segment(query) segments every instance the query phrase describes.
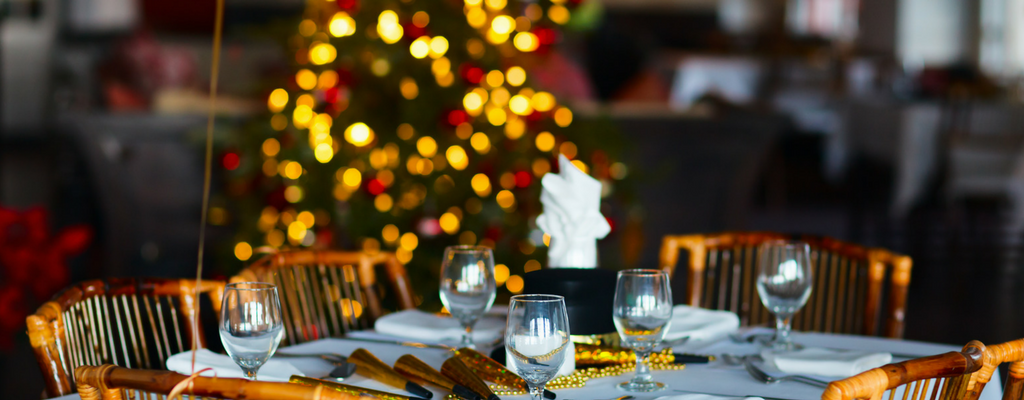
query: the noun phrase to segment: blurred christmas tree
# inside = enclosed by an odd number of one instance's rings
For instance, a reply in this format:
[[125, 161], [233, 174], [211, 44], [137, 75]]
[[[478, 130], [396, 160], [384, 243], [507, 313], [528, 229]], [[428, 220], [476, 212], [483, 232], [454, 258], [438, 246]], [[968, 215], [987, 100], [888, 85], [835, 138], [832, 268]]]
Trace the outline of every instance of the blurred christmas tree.
[[514, 294], [522, 289], [521, 274], [539, 268], [546, 260], [545, 235], [536, 228], [535, 219], [542, 211], [539, 199], [540, 177], [553, 170], [557, 153], [565, 154], [578, 167], [605, 182], [607, 194], [626, 174], [626, 166], [615, 161], [614, 151], [621, 147], [617, 134], [602, 121], [576, 121], [572, 111], [548, 92], [529, 87], [526, 66], [548, 57], [561, 34], [555, 29], [572, 18], [573, 1], [457, 0], [311, 0], [296, 32], [287, 42], [297, 72], [266, 96], [270, 117], [253, 123], [220, 142], [220, 161], [225, 170], [226, 195], [210, 215], [212, 220], [230, 213], [238, 232], [231, 251], [238, 260], [248, 261], [260, 247], [324, 247], [392, 251], [406, 264], [419, 294], [434, 292], [443, 247], [454, 244], [478, 244], [494, 247], [499, 285]]

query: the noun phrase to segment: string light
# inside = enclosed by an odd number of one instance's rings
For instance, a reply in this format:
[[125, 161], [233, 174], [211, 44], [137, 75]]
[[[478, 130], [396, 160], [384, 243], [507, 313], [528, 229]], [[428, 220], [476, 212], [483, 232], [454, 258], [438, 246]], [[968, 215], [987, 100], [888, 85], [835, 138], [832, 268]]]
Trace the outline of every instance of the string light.
[[371, 71], [375, 76], [382, 77], [388, 74], [390, 70], [390, 63], [387, 59], [383, 58], [377, 58], [371, 65]]
[[567, 158], [571, 160], [575, 158], [577, 154], [577, 147], [572, 141], [567, 141], [562, 143], [559, 147], [559, 152]]
[[506, 122], [507, 116], [504, 110], [500, 108], [491, 108], [487, 113], [487, 118], [490, 123], [495, 126], [500, 126]]
[[531, 104], [533, 108], [540, 112], [545, 112], [549, 111], [554, 108], [556, 102], [554, 97], [551, 93], [542, 91], [534, 94], [531, 99]]
[[317, 65], [323, 65], [334, 61], [337, 55], [335, 47], [327, 43], [317, 43], [311, 48], [309, 53], [310, 61]]
[[509, 118], [506, 122], [504, 132], [507, 137], [512, 140], [516, 140], [523, 136], [525, 132], [526, 128], [526, 123], [524, 119], [512, 116], [516, 118]]
[[282, 111], [287, 104], [289, 97], [287, 91], [281, 88], [278, 88], [271, 92], [270, 96], [268, 98], [268, 107], [270, 111], [274, 113]]
[[431, 58], [437, 59], [443, 56], [447, 52], [449, 45], [448, 40], [442, 36], [436, 36], [430, 40], [430, 49], [429, 54]]
[[508, 102], [510, 98], [510, 94], [508, 90], [503, 87], [497, 87], [491, 91], [490, 95], [490, 99], [492, 104], [498, 107], [504, 107]]
[[252, 247], [246, 242], [238, 242], [234, 248], [234, 256], [241, 261], [246, 261], [250, 259], [252, 255]]
[[[398, 126], [397, 130], [397, 134], [400, 139], [404, 140], [408, 140], [412, 138], [415, 134], [415, 130], [409, 123], [403, 123]], [[395, 157], [397, 159], [397, 148], [396, 146]], [[391, 158], [390, 154], [388, 158]]]
[[577, 168], [584, 173], [589, 173], [589, 170], [586, 164], [581, 160], [572, 160], [572, 164]]
[[[484, 174], [478, 172], [471, 180], [471, 186], [477, 195], [481, 197], [485, 197], [489, 195], [491, 191], [491, 186], [490, 179]], [[471, 208], [467, 204], [467, 209]]]
[[316, 159], [321, 163], [325, 163], [329, 162], [332, 158], [334, 154], [333, 148], [330, 144], [324, 143], [320, 143], [315, 147], [314, 154]]
[[329, 25], [330, 34], [336, 37], [342, 37], [349, 36], [355, 33], [356, 29], [356, 24], [353, 18], [348, 13], [341, 11], [343, 12], [337, 12], [332, 18]]
[[390, 211], [393, 205], [393, 200], [391, 196], [386, 193], [381, 194], [376, 196], [374, 200], [374, 205], [376, 209], [380, 212], [385, 212]]
[[513, 41], [514, 46], [519, 50], [523, 52], [531, 52], [535, 50], [539, 47], [539, 43], [538, 39], [536, 35], [530, 32], [521, 32], [516, 34]]
[[459, 219], [453, 214], [449, 212], [445, 212], [438, 220], [440, 226], [445, 233], [452, 235], [458, 232], [460, 225]]
[[315, 224], [315, 218], [312, 212], [306, 211], [302, 211], [297, 215], [296, 220], [300, 221], [307, 227], [313, 227]]
[[468, 165], [468, 155], [462, 147], [458, 145], [450, 146], [446, 152], [446, 157], [449, 164], [455, 169], [460, 171], [465, 169]]
[[280, 144], [278, 140], [274, 138], [267, 138], [263, 143], [261, 147], [264, 154], [268, 157], [274, 157], [279, 153], [280, 149]]
[[470, 138], [473, 133], [473, 126], [468, 122], [463, 122], [456, 126], [456, 136], [461, 139], [465, 140]]
[[515, 25], [515, 21], [512, 17], [505, 15], [499, 15], [492, 20], [491, 25], [491, 30], [500, 35], [506, 35], [510, 33], [513, 29]]
[[496, 195], [496, 200], [501, 207], [507, 211], [515, 205], [515, 198], [511, 191], [507, 190], [502, 190]]
[[378, 16], [377, 32], [385, 43], [389, 44], [393, 44], [399, 41], [403, 35], [403, 28], [399, 23], [397, 14], [391, 10], [385, 10]]
[[509, 278], [510, 272], [507, 266], [503, 264], [499, 264], [495, 266], [494, 276], [497, 286], [503, 286], [506, 281]]
[[415, 234], [411, 232], [407, 232], [401, 236], [400, 241], [400, 248], [410, 251], [414, 250], [418, 245], [418, 238]]
[[485, 35], [487, 41], [495, 45], [500, 45], [508, 40], [509, 34], [502, 34], [498, 33], [493, 30], [488, 30]]
[[476, 59], [482, 58], [486, 50], [483, 42], [476, 38], [472, 38], [467, 41], [467, 51], [470, 55], [472, 57]]
[[535, 144], [538, 150], [545, 152], [551, 151], [554, 147], [555, 143], [555, 139], [553, 135], [549, 132], [544, 131], [538, 134], [535, 140]]
[[507, 4], [507, 0], [485, 0], [485, 3], [488, 8], [495, 11], [504, 9]]
[[420, 28], [425, 28], [429, 24], [430, 20], [429, 14], [424, 11], [419, 11], [414, 14], [412, 18], [413, 25]]
[[429, 54], [430, 50], [430, 38], [427, 36], [421, 36], [414, 40], [410, 45], [410, 53], [414, 58], [419, 59], [423, 59]]
[[347, 168], [343, 174], [342, 182], [347, 186], [351, 188], [357, 188], [360, 186], [362, 179], [362, 175], [360, 171], [354, 168]]
[[391, 244], [397, 241], [399, 237], [399, 230], [396, 226], [392, 224], [387, 224], [382, 230], [382, 239], [387, 243]]
[[311, 71], [307, 69], [300, 69], [296, 74], [296, 82], [299, 87], [305, 90], [311, 90], [316, 87], [317, 82], [317, 78], [316, 74]]
[[437, 143], [432, 137], [424, 136], [417, 140], [416, 144], [417, 150], [421, 156], [429, 158], [435, 156], [437, 149]]
[[290, 186], [285, 189], [284, 196], [286, 200], [291, 203], [297, 203], [301, 201], [303, 197], [303, 191], [300, 187], [296, 186]]
[[523, 289], [524, 282], [522, 277], [518, 275], [511, 275], [506, 281], [505, 287], [512, 293], [516, 294], [520, 293]]
[[476, 132], [478, 133], [473, 134], [470, 141], [472, 147], [480, 154], [487, 154], [490, 149], [490, 141], [487, 135], [481, 132]]
[[288, 119], [285, 115], [281, 114], [275, 114], [271, 119], [270, 123], [272, 128], [277, 131], [281, 131], [287, 128]]
[[485, 81], [489, 86], [494, 87], [499, 87], [503, 85], [504, 81], [504, 75], [501, 71], [497, 70], [491, 70], [486, 76]]
[[563, 25], [567, 23], [570, 18], [570, 14], [567, 8], [561, 5], [552, 5], [548, 10], [548, 18], [554, 22], [558, 24]]
[[541, 269], [541, 263], [536, 260], [529, 260], [525, 263], [524, 268], [524, 272], [527, 273], [539, 270]]
[[413, 78], [407, 77], [403, 77], [400, 82], [400, 90], [403, 97], [409, 100], [415, 99], [418, 95], [418, 86]]
[[295, 161], [282, 162], [284, 166], [282, 175], [287, 178], [292, 180], [296, 180], [300, 178], [303, 171], [301, 164]]
[[308, 94], [303, 94], [299, 96], [296, 100], [296, 106], [305, 106], [311, 108], [315, 107], [315, 100], [312, 95]]
[[466, 110], [470, 115], [475, 116], [479, 115], [482, 109], [483, 103], [484, 101], [477, 92], [470, 92], [465, 95], [463, 100], [463, 104]]
[[540, 20], [543, 16], [543, 10], [540, 5], [535, 3], [531, 3], [525, 8], [524, 13], [525, 16], [532, 21], [536, 21]]
[[468, 24], [474, 28], [482, 28], [486, 24], [487, 20], [487, 15], [485, 11], [478, 7], [474, 7], [466, 11], [466, 16]]
[[288, 225], [288, 235], [289, 239], [295, 242], [301, 242], [305, 237], [307, 233], [307, 226], [299, 221], [295, 221]]
[[432, 72], [435, 76], [441, 76], [445, 75], [449, 73], [451, 68], [451, 64], [450, 60], [445, 57], [440, 57], [432, 62], [431, 68]]
[[506, 75], [506, 79], [510, 85], [515, 86], [520, 86], [525, 82], [526, 78], [526, 74], [525, 70], [521, 67], [517, 66], [513, 66], [507, 70]]
[[326, 89], [334, 87], [338, 83], [339, 79], [338, 73], [333, 70], [326, 70], [321, 73], [318, 80], [317, 87], [319, 89]]
[[624, 163], [618, 162], [614, 162], [609, 168], [609, 173], [612, 178], [617, 180], [621, 180], [625, 178], [628, 173], [628, 169]]
[[374, 140], [374, 132], [364, 123], [358, 122], [351, 125], [345, 130], [344, 135], [346, 141], [358, 147], [362, 147], [370, 143]]
[[521, 115], [526, 115], [532, 112], [532, 107], [530, 103], [530, 99], [522, 95], [514, 95], [509, 101], [509, 109], [516, 114]]
[[565, 107], [561, 107], [555, 111], [554, 118], [557, 125], [564, 128], [570, 125], [573, 119], [572, 111]]
[[299, 33], [303, 36], [309, 37], [316, 33], [316, 28], [317, 30], [316, 24], [313, 20], [305, 19], [300, 22], [298, 29]]

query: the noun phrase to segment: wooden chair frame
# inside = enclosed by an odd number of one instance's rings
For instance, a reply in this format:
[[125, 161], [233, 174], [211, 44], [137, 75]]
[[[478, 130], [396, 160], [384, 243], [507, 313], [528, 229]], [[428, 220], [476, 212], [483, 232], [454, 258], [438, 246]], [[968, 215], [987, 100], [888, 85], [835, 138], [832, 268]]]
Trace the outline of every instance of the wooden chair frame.
[[[86, 365], [99, 365], [122, 358], [123, 362], [150, 363], [150, 351], [148, 347], [145, 332], [149, 332], [155, 343], [157, 355], [161, 358], [170, 357], [171, 346], [160, 298], [166, 298], [178, 348], [185, 349], [180, 332], [186, 331], [189, 349], [195, 340], [203, 348], [205, 341], [202, 329], [198, 329], [199, 337], [193, 337], [192, 320], [198, 309], [195, 299], [197, 291], [208, 295], [215, 311], [219, 313], [224, 286], [223, 281], [202, 281], [196, 287], [196, 281], [187, 279], [128, 278], [124, 279], [90, 280], [71, 286], [40, 307], [35, 314], [27, 317], [28, 335], [45, 382], [47, 395], [51, 397], [63, 396], [72, 393], [75, 367]], [[154, 298], [158, 315], [163, 340], [158, 339], [150, 298]], [[149, 313], [149, 321], [141, 321], [139, 297]], [[73, 318], [73, 312], [85, 315], [87, 322], [83, 323], [81, 318]], [[115, 340], [119, 341], [123, 353], [117, 354]], [[178, 300], [180, 308], [174, 306], [172, 299]], [[114, 325], [118, 330], [118, 338], [114, 337]], [[69, 330], [67, 323], [74, 324]]]
[[[985, 347], [981, 342], [972, 341], [960, 352], [952, 352], [895, 363], [872, 369], [852, 377], [831, 382], [822, 394], [822, 400], [847, 400], [860, 399], [881, 400], [884, 393], [903, 385], [907, 385], [902, 400], [962, 400], [967, 398], [974, 383], [975, 373], [983, 367], [986, 355]], [[896, 391], [890, 391], [889, 400], [895, 400]], [[933, 386], [929, 383], [934, 379], [942, 380]], [[937, 392], [941, 384], [942, 392]], [[929, 397], [928, 390], [932, 392]]]
[[1024, 338], [1004, 343], [986, 346], [984, 365], [976, 375], [975, 383], [969, 392], [968, 400], [975, 400], [979, 398], [982, 391], [1001, 363], [1009, 363], [1008, 374], [1003, 393], [1003, 400], [1020, 400], [1024, 394]]
[[[906, 300], [912, 265], [911, 257], [876, 248], [870, 248], [825, 237], [802, 235], [790, 235], [766, 232], [725, 232], [713, 234], [671, 235], [663, 237], [660, 258], [660, 267], [673, 277], [680, 255], [680, 250], [685, 249], [689, 253], [685, 299], [688, 305], [700, 306], [704, 293], [706, 265], [709, 251], [730, 248], [753, 248], [769, 240], [796, 239], [807, 242], [813, 250], [824, 250], [841, 256], [866, 262], [868, 285], [864, 294], [866, 302], [863, 307], [863, 324], [860, 334], [877, 335], [884, 280], [887, 274], [890, 278], [888, 298], [882, 335], [899, 339], [903, 334]], [[756, 274], [756, 265], [751, 265], [744, 265], [748, 274]], [[751, 278], [744, 278], [744, 290], [751, 285]], [[838, 286], [837, 290], [846, 291], [842, 283], [829, 282]], [[830, 310], [823, 318], [830, 322], [833, 317]], [[757, 311], [756, 305], [751, 305], [752, 313]], [[812, 263], [817, 263], [816, 258], [812, 256]], [[757, 290], [750, 289], [755, 297]], [[817, 326], [818, 321], [812, 323]]]
[[[99, 366], [80, 366], [75, 371], [78, 390], [82, 400], [121, 400], [125, 398], [150, 398], [145, 394], [156, 394], [161, 398], [165, 397], [179, 384], [190, 377], [169, 371], [131, 369], [107, 364]], [[187, 384], [183, 394], [193, 396], [226, 399], [271, 400], [359, 400], [360, 397], [330, 389], [322, 385], [310, 386], [288, 383], [251, 381], [246, 379], [205, 377], [197, 377]]]
[[[374, 288], [377, 283], [375, 266], [384, 265], [390, 285], [397, 296], [398, 304], [401, 309], [410, 309], [415, 307], [407, 271], [394, 254], [389, 252], [350, 252], [323, 250], [305, 250], [276, 253], [264, 257], [231, 278], [230, 282], [261, 281], [278, 285], [284, 311], [286, 336], [289, 344], [295, 344], [316, 338], [331, 336], [329, 323], [337, 325], [340, 318], [343, 326], [335, 326], [334, 331], [348, 331], [349, 321], [357, 326], [359, 312], [351, 308], [352, 302], [348, 303], [349, 309], [331, 300], [326, 308], [318, 300], [330, 295], [326, 289], [331, 286], [335, 297], [341, 298], [344, 292], [348, 298], [358, 301], [369, 313], [368, 324], [383, 314], [381, 303]], [[346, 282], [354, 282], [357, 276], [359, 289], [349, 287]], [[316, 267], [316, 271], [311, 272], [305, 267]], [[288, 277], [282, 280], [275, 272]], [[320, 275], [320, 281], [315, 278], [316, 274]]]

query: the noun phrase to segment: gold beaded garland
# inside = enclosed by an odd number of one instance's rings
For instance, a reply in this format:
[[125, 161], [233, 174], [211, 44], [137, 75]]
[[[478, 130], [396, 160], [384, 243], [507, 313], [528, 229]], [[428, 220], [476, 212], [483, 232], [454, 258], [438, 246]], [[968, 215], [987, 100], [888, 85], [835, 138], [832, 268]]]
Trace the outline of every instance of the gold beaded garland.
[[[572, 388], [583, 388], [589, 379], [620, 375], [624, 373], [631, 372], [635, 369], [635, 365], [631, 364], [620, 364], [603, 367], [592, 367], [584, 369], [578, 369], [569, 375], [556, 378], [548, 382], [545, 386], [546, 389], [553, 390]], [[495, 394], [500, 396], [507, 395], [513, 396], [526, 394], [526, 392], [520, 389], [498, 384], [491, 384], [490, 387]], [[667, 362], [653, 362], [648, 365], [651, 370], [681, 370], [685, 369], [686, 365]]]

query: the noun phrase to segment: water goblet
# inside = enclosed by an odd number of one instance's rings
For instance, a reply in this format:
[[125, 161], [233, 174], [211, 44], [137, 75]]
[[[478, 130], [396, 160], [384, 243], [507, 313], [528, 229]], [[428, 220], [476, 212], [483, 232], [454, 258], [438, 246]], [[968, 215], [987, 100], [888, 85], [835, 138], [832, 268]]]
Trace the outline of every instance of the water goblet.
[[669, 328], [672, 312], [672, 294], [667, 273], [660, 270], [635, 269], [619, 271], [614, 300], [613, 317], [615, 326], [624, 344], [633, 349], [636, 356], [635, 376], [629, 381], [619, 384], [618, 388], [631, 392], [651, 392], [666, 389], [666, 384], [653, 381], [648, 365], [649, 355], [662, 341]]
[[766, 308], [776, 316], [776, 333], [770, 345], [774, 351], [787, 351], [796, 349], [797, 345], [791, 341], [790, 337], [792, 317], [805, 305], [811, 293], [812, 287], [812, 276], [808, 244], [797, 241], [775, 240], [763, 243], [759, 248], [758, 273], [756, 285], [761, 301]]
[[569, 341], [570, 333], [564, 297], [555, 295], [534, 294], [512, 296], [509, 306], [505, 338], [506, 349], [518, 374], [526, 381], [532, 400], [543, 400], [544, 385], [556, 375], [565, 360], [567, 350]]
[[273, 284], [258, 282], [241, 282], [226, 285], [222, 299], [220, 324], [219, 329], [221, 340], [228, 354], [235, 363], [239, 365], [249, 379], [256, 380], [257, 371], [275, 353], [284, 333], [277, 287]]
[[472, 338], [472, 330], [477, 320], [489, 310], [493, 303], [496, 295], [496, 284], [494, 274], [494, 262], [492, 250], [488, 247], [460, 245], [446, 247], [442, 261], [440, 287], [440, 298], [451, 315], [460, 322], [464, 330], [460, 347], [475, 348]]

